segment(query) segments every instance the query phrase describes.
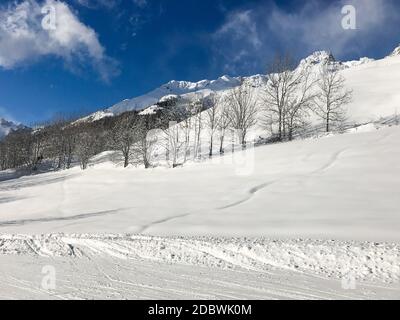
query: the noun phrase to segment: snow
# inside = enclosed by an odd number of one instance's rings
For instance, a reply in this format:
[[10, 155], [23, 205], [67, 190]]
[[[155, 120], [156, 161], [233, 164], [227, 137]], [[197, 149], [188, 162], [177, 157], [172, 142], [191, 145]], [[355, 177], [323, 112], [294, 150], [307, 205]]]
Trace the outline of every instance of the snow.
[[[156, 168], [148, 170], [132, 167], [123, 169], [113, 161], [114, 154], [110, 152], [96, 156], [87, 171], [77, 169], [14, 178], [9, 171], [0, 173], [0, 268], [3, 275], [0, 279], [0, 295], [9, 298], [225, 298], [344, 299], [400, 298], [399, 206], [400, 202], [399, 126], [387, 127], [364, 125], [345, 134], [258, 147], [234, 153], [244, 155], [253, 152], [254, 160], [246, 176], [237, 174], [243, 162], [227, 161], [228, 155], [174, 169]], [[49, 264], [56, 268], [60, 284], [53, 293], [40, 288], [41, 268]], [[358, 284], [355, 290], [343, 290], [341, 282], [350, 274]], [[144, 275], [131, 270], [148, 270]], [[226, 279], [221, 284], [215, 279]]]
[[364, 57], [357, 60], [349, 61], [340, 63], [347, 68], [351, 68], [366, 64], [370, 63], [376, 60], [370, 58]]
[[[228, 270], [219, 268], [178, 264], [168, 264], [147, 259], [133, 259], [125, 260], [113, 257], [88, 253], [88, 257], [77, 259], [66, 257], [49, 258], [43, 257], [33, 257], [25, 255], [15, 256], [0, 256], [0, 298], [7, 299], [13, 298], [26, 299], [170, 299], [314, 299], [399, 299], [399, 288], [391, 284], [376, 284], [365, 282], [357, 282], [356, 288], [351, 290], [344, 290], [339, 279], [328, 279], [303, 273], [274, 269], [267, 272], [258, 272], [237, 268]], [[56, 271], [56, 288], [52, 290], [46, 290], [42, 288], [43, 275], [42, 271], [44, 266], [54, 267]]]
[[395, 114], [400, 108], [399, 73], [400, 75], [400, 56], [397, 56], [375, 61], [359, 66], [356, 68], [343, 70], [343, 75], [346, 79], [346, 85], [353, 90], [353, 102], [348, 105], [348, 115], [351, 120], [360, 123], [367, 122]]
[[[101, 298], [194, 299], [345, 299], [384, 298], [395, 299], [399, 297], [400, 289], [398, 285], [400, 254], [398, 245], [386, 243], [369, 243], [304, 240], [281, 241], [261, 239], [235, 238], [231, 239], [198, 237], [190, 238], [113, 235], [74, 235], [54, 234], [46, 236], [33, 236], [13, 235], [0, 237], [0, 269], [3, 275], [0, 279], [0, 292], [5, 297], [75, 299]], [[41, 288], [42, 266], [52, 266], [56, 271], [58, 284], [55, 290], [46, 291]], [[354, 290], [343, 290], [343, 280], [353, 274], [357, 285]], [[30, 266], [28, 270], [21, 267], [27, 262]]]
[[240, 83], [238, 78], [232, 78], [226, 75], [214, 80], [202, 80], [197, 82], [181, 81], [173, 80], [150, 92], [144, 95], [130, 99], [126, 99], [105, 110], [106, 112], [114, 114], [119, 114], [126, 111], [137, 110], [141, 110], [157, 103], [164, 97], [172, 95], [179, 96], [184, 96], [191, 93], [200, 92], [204, 90], [215, 91], [225, 90], [236, 86]]
[[244, 163], [250, 170], [250, 175], [241, 176], [237, 174], [242, 164], [228, 163], [227, 158], [216, 157], [214, 161], [201, 162], [174, 169], [158, 168], [148, 170], [132, 167], [126, 170], [107, 160], [108, 156], [88, 170], [83, 172], [76, 168], [66, 171], [22, 177], [0, 182], [0, 230], [4, 233], [49, 233], [53, 232], [92, 233], [106, 232], [119, 233], [142, 233], [156, 235], [171, 235], [258, 236], [276, 238], [298, 237], [303, 238], [382, 241], [399, 241], [400, 217], [398, 213], [400, 195], [399, 162], [400, 151], [397, 147], [400, 136], [400, 127], [393, 127], [363, 133], [338, 135], [319, 139], [310, 139], [259, 147], [244, 152], [254, 152], [254, 163]]
[[77, 124], [83, 122], [92, 122], [100, 120], [107, 117], [112, 117], [114, 114], [110, 112], [104, 111], [98, 111], [88, 116], [81, 118], [73, 122], [72, 124]]
[[178, 95], [170, 94], [171, 95], [167, 95], [163, 97], [158, 101], [161, 102], [165, 102], [170, 101], [176, 99], [178, 99], [179, 96]]
[[[311, 67], [314, 72], [318, 73], [321, 67], [328, 64], [336, 66], [342, 73], [346, 80], [346, 85], [354, 91], [354, 101], [349, 108], [349, 117], [355, 122], [364, 122], [376, 120], [380, 117], [384, 117], [394, 114], [400, 105], [400, 99], [398, 91], [398, 75], [400, 71], [400, 61], [399, 48], [397, 48], [388, 57], [378, 60], [363, 57], [358, 60], [342, 62], [336, 61], [332, 54], [326, 51], [317, 51], [300, 61], [298, 68]], [[203, 80], [195, 82], [173, 80], [144, 95], [130, 99], [126, 99], [111, 107], [82, 119], [84, 121], [88, 120], [92, 121], [124, 112], [134, 110], [142, 110], [154, 105], [161, 100], [170, 98], [172, 96], [179, 96], [184, 100], [195, 100], [199, 94], [205, 96], [215, 92], [225, 94], [231, 89], [240, 84], [240, 78], [225, 75], [215, 80]], [[257, 75], [242, 77], [245, 82], [249, 83], [258, 90], [266, 83], [266, 75]], [[382, 98], [385, 98], [385, 103], [382, 103]]]
[[320, 65], [326, 65], [331, 63], [335, 63], [336, 61], [332, 54], [330, 52], [324, 51], [316, 51], [307, 57], [301, 60], [299, 66], [299, 67], [303, 68], [307, 66]]
[[149, 107], [140, 112], [139, 111], [139, 115], [144, 115], [155, 114], [158, 109], [159, 111], [160, 107], [156, 105], [153, 105]]
[[285, 240], [251, 239], [247, 238], [167, 237], [112, 235], [93, 235], [87, 234], [75, 235], [54, 234], [37, 236], [19, 235], [6, 235], [0, 236], [0, 251], [2, 255], [29, 255], [45, 257], [70, 257], [81, 258], [89, 254], [103, 255], [121, 259], [147, 259], [168, 264], [180, 264], [231, 269], [236, 267], [261, 272], [266, 272], [273, 268], [303, 272], [311, 271], [317, 274], [339, 279], [350, 271], [355, 273], [358, 279], [371, 280], [380, 280], [388, 283], [398, 281], [400, 276], [400, 245], [388, 243], [377, 243], [342, 241], [302, 240]]
[[399, 46], [394, 49], [394, 50], [390, 55], [391, 57], [395, 56], [399, 56], [400, 54], [400, 44]]
[[[174, 169], [156, 168], [148, 170], [132, 167], [125, 169], [111, 161], [113, 153], [105, 153], [92, 158], [92, 167], [85, 171], [77, 169], [13, 178], [11, 172], [0, 173], [0, 270], [0, 295], [9, 298], [218, 298], [353, 299], [400, 298], [399, 202], [400, 182], [399, 149], [400, 127], [379, 127], [366, 125], [345, 134], [258, 147], [234, 154], [254, 152], [254, 166], [246, 176], [236, 174], [241, 162], [227, 163], [228, 155]], [[51, 264], [57, 271], [59, 284], [53, 293], [40, 288], [41, 268]], [[344, 290], [341, 283], [350, 274], [358, 284], [356, 290]]]

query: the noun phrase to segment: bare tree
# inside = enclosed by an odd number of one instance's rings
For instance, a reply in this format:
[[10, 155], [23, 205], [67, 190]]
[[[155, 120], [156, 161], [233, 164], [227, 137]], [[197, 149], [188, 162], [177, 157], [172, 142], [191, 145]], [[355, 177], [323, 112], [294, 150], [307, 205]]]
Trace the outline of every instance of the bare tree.
[[286, 117], [288, 102], [289, 99], [294, 93], [298, 84], [301, 80], [302, 74], [294, 72], [294, 65], [293, 61], [289, 55], [277, 55], [274, 60], [270, 65], [267, 72], [267, 83], [262, 96], [265, 108], [267, 112], [268, 120], [271, 121], [271, 117], [276, 120], [278, 128], [278, 136], [279, 140], [283, 140], [286, 134]]
[[184, 142], [184, 151], [183, 149], [184, 156], [183, 161], [185, 164], [190, 153], [190, 138], [192, 130], [192, 117], [188, 116], [187, 116], [180, 122], [180, 126], [184, 136], [185, 141]]
[[95, 150], [96, 148], [95, 143], [96, 145], [96, 138], [92, 130], [91, 130], [85, 129], [87, 130], [81, 130], [81, 131], [78, 135], [78, 139], [79, 143], [77, 145], [76, 150], [76, 154], [80, 164], [81, 169], [84, 170], [87, 168], [90, 158], [96, 154]]
[[311, 73], [309, 67], [300, 71], [301, 73], [301, 77], [300, 81], [296, 87], [296, 91], [290, 96], [286, 98], [287, 104], [285, 108], [285, 118], [284, 116], [286, 122], [285, 127], [287, 127], [287, 136], [288, 140], [292, 140], [296, 130], [304, 129], [307, 125], [307, 121], [306, 120], [309, 115], [309, 111], [312, 106], [314, 100], [316, 96], [314, 88], [317, 80], [311, 80]]
[[118, 150], [122, 153], [124, 160], [124, 167], [128, 167], [131, 153], [131, 149], [134, 142], [138, 140], [138, 130], [139, 130], [137, 118], [136, 114], [129, 113], [129, 114], [121, 116], [115, 125], [111, 132], [112, 144], [116, 150]]
[[167, 124], [167, 126], [162, 126], [161, 129], [163, 132], [163, 138], [161, 143], [165, 149], [166, 153], [166, 160], [171, 163], [172, 167], [175, 168], [178, 164], [179, 153], [185, 143], [185, 137], [182, 138], [182, 129], [180, 123], [184, 118], [187, 114], [186, 108], [182, 108], [177, 106], [173, 106], [164, 109], [161, 118], [161, 122]]
[[252, 87], [244, 82], [242, 78], [240, 85], [234, 88], [229, 92], [228, 97], [228, 105], [227, 114], [230, 120], [230, 124], [234, 129], [238, 131], [239, 135], [239, 140], [240, 144], [244, 147], [246, 143], [246, 136], [250, 128], [256, 124], [257, 116], [257, 102], [254, 96]]
[[196, 95], [196, 99], [189, 106], [189, 112], [193, 120], [194, 130], [193, 153], [193, 158], [196, 159], [199, 155], [201, 151], [201, 133], [203, 126], [203, 112], [205, 108], [205, 101], [203, 97], [197, 94]]
[[229, 116], [228, 101], [227, 97], [225, 97], [220, 100], [221, 105], [219, 108], [219, 120], [217, 124], [217, 129], [219, 132], [219, 140], [220, 144], [219, 149], [219, 153], [222, 154], [224, 153], [224, 141], [226, 134], [226, 130], [230, 127], [231, 123], [231, 119]]
[[210, 142], [209, 143], [209, 157], [212, 157], [213, 153], [214, 139], [215, 133], [218, 128], [221, 116], [220, 107], [220, 98], [218, 95], [214, 94], [207, 99], [206, 107], [207, 107], [205, 114], [205, 121], [208, 129]]
[[144, 165], [146, 169], [151, 167], [152, 163], [152, 154], [157, 143], [161, 135], [162, 130], [157, 130], [153, 129], [155, 125], [155, 117], [152, 115], [140, 115], [137, 124], [137, 141], [134, 145], [132, 152], [134, 157], [141, 163]]
[[314, 112], [320, 119], [324, 121], [326, 132], [330, 132], [332, 126], [343, 123], [345, 121], [346, 113], [344, 106], [351, 102], [352, 98], [352, 91], [345, 88], [345, 79], [340, 74], [338, 69], [325, 67], [320, 72], [318, 85], [319, 87], [319, 94], [316, 96], [315, 101]]
[[36, 129], [30, 134], [26, 135], [27, 151], [28, 151], [27, 158], [27, 163], [26, 163], [31, 170], [35, 171], [38, 169], [38, 165], [43, 161], [44, 157], [44, 151], [47, 138], [47, 131], [42, 127]]

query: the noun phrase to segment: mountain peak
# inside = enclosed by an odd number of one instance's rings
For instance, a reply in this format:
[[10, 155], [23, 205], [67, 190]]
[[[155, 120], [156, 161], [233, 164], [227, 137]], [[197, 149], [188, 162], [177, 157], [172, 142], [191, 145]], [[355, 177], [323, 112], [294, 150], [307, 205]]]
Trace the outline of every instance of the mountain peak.
[[396, 56], [400, 56], [400, 43], [399, 46], [395, 48], [393, 52], [389, 55], [391, 57]]
[[331, 63], [336, 62], [336, 60], [332, 54], [331, 52], [325, 51], [316, 51], [307, 57], [301, 60], [300, 64], [303, 65], [314, 65], [321, 64], [325, 65]]

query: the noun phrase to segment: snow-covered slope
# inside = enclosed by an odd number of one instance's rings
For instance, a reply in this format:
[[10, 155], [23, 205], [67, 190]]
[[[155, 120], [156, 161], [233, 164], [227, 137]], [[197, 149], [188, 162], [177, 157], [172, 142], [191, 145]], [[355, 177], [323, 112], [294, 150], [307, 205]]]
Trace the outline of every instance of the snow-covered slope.
[[68, 171], [43, 174], [0, 182], [0, 231], [4, 233], [48, 233], [59, 232], [96, 233], [103, 232], [165, 235], [265, 236], [272, 238], [313, 238], [382, 241], [400, 241], [400, 217], [398, 209], [400, 205], [400, 174], [398, 142], [400, 138], [400, 126], [377, 130], [370, 125], [364, 131], [317, 139], [300, 140], [288, 143], [256, 147], [248, 161], [243, 162], [241, 156], [253, 151], [234, 152], [240, 158], [218, 157], [214, 160], [172, 169], [158, 168], [147, 170], [133, 167], [124, 169], [104, 160], [84, 173], [77, 168]]
[[24, 128], [24, 126], [19, 124], [17, 124], [11, 121], [8, 121], [2, 118], [0, 118], [0, 139], [4, 138], [5, 136], [9, 134], [11, 130], [15, 130], [19, 129]]
[[127, 111], [136, 110], [140, 110], [155, 104], [164, 97], [170, 95], [179, 95], [181, 96], [189, 93], [200, 92], [204, 90], [219, 91], [228, 89], [238, 85], [239, 81], [237, 78], [232, 78], [228, 76], [223, 76], [215, 80], [203, 80], [198, 82], [178, 81], [173, 80], [152, 91], [147, 94], [131, 99], [124, 100], [105, 110], [107, 112], [118, 114]]
[[400, 56], [400, 44], [399, 46], [394, 49], [394, 50], [390, 55], [391, 57], [396, 56]]
[[[352, 130], [345, 134], [264, 146], [234, 153], [239, 158], [222, 157], [173, 169], [158, 168], [150, 170], [131, 167], [123, 169], [108, 161], [106, 153], [92, 160], [97, 164], [86, 171], [75, 169], [7, 180], [11, 172], [0, 172], [0, 274], [0, 298], [212, 298], [357, 299], [400, 298], [399, 278], [400, 204], [399, 126], [378, 129], [372, 124]], [[57, 286], [53, 291], [41, 288], [43, 266], [51, 266], [57, 270]], [[245, 176], [237, 174], [245, 167], [249, 170]], [[353, 281], [355, 286], [353, 290], [345, 290]]]
[[374, 61], [351, 68], [342, 71], [346, 81], [346, 85], [353, 90], [353, 101], [347, 106], [349, 120], [361, 123], [400, 113], [400, 55], [398, 55], [379, 60]]

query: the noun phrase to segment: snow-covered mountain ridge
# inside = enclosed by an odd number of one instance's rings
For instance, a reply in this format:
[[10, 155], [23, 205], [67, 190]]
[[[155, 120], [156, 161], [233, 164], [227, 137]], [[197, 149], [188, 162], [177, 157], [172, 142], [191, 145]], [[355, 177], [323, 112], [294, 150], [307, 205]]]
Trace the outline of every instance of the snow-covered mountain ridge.
[[[205, 94], [218, 91], [225, 91], [237, 86], [240, 82], [241, 77], [232, 77], [224, 75], [215, 80], [201, 80], [197, 82], [171, 80], [167, 83], [153, 90], [146, 94], [130, 99], [126, 99], [108, 108], [96, 112], [80, 120], [81, 121], [94, 121], [106, 117], [120, 114], [127, 111], [138, 110], [143, 110], [154, 105], [165, 97], [172, 95], [180, 96], [190, 99], [195, 95], [200, 94]], [[363, 57], [358, 60], [344, 62], [336, 60], [332, 53], [325, 51], [317, 51], [311, 54], [299, 62], [298, 68], [304, 68], [306, 67], [317, 68], [323, 65], [333, 65], [343, 71], [352, 69], [359, 66], [366, 65], [379, 61], [392, 58], [400, 55], [400, 45], [387, 57], [380, 60], [376, 60], [369, 58]], [[241, 78], [246, 82], [250, 83], [254, 87], [260, 87], [265, 83], [266, 75], [258, 74]]]
[[394, 50], [390, 55], [390, 57], [397, 56], [399, 56], [400, 54], [400, 43], [399, 46], [394, 49]]

